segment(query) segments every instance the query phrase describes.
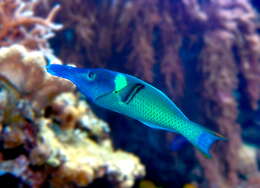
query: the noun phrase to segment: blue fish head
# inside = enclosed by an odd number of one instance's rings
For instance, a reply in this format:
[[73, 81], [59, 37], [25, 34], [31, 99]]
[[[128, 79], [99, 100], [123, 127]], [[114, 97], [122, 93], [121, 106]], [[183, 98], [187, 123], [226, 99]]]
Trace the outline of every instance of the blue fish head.
[[89, 99], [93, 101], [94, 101], [99, 97], [103, 96], [114, 91], [115, 86], [114, 81], [117, 73], [104, 69], [85, 69], [64, 65], [51, 64], [47, 66], [47, 70], [50, 74], [67, 79], [73, 82], [77, 87], [80, 91], [82, 93]]

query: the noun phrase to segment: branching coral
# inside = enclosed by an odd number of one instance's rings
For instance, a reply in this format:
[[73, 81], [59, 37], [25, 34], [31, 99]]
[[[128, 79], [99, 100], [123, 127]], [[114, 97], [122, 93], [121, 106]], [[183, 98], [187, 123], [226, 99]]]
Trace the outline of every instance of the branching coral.
[[0, 24], [1, 28], [0, 33], [0, 46], [7, 46], [13, 44], [21, 44], [25, 46], [30, 49], [49, 49], [48, 42], [47, 40], [55, 34], [52, 31], [60, 30], [62, 27], [61, 25], [53, 23], [53, 20], [60, 8], [59, 6], [55, 6], [50, 12], [46, 18], [42, 18], [34, 16], [34, 10], [40, 1], [38, 0], [35, 1], [31, 0], [30, 1], [24, 0], [4, 0], [0, 2]]
[[65, 80], [47, 74], [44, 68], [46, 64], [42, 52], [38, 51], [29, 51], [22, 46], [18, 45], [8, 47], [4, 47], [0, 49], [0, 65], [1, 69], [0, 74], [2, 78], [0, 82], [0, 122], [1, 128], [0, 137], [2, 145], [0, 151], [2, 158], [0, 162], [0, 175], [9, 174], [21, 179], [24, 184], [33, 187], [49, 186], [54, 187], [66, 187], [85, 186], [91, 183], [96, 179], [106, 176], [109, 181], [118, 187], [131, 187], [134, 183], [136, 178], [143, 176], [145, 172], [144, 168], [137, 157], [132, 154], [121, 151], [114, 151], [109, 135], [109, 129], [107, 124], [95, 116], [85, 101], [79, 100], [79, 97], [74, 93], [72, 84]]

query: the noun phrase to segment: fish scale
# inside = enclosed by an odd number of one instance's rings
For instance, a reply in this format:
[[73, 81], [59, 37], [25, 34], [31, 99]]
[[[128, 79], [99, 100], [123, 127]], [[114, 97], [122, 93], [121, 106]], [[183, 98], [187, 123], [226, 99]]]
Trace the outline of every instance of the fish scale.
[[112, 93], [101, 97], [96, 100], [96, 104], [108, 109], [115, 111], [128, 116], [131, 114], [131, 117], [136, 119], [144, 123], [149, 126], [149, 123], [155, 125], [161, 125], [159, 126], [153, 126], [153, 128], [163, 129], [169, 131], [175, 132], [187, 135], [189, 135], [189, 138], [193, 140], [197, 138], [201, 131], [194, 126], [194, 123], [190, 121], [185, 117], [183, 117], [172, 103], [163, 93], [159, 92], [152, 87], [146, 86], [146, 88], [137, 93], [133, 100], [128, 104], [122, 102], [118, 104], [117, 102], [108, 102], [111, 101], [116, 101], [120, 100], [120, 92], [116, 93]]

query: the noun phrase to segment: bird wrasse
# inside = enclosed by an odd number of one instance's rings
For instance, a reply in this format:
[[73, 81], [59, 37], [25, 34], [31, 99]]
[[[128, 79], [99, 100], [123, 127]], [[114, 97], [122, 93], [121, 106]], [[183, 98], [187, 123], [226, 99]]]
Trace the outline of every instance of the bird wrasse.
[[135, 119], [152, 128], [164, 130], [181, 134], [183, 136], [204, 154], [208, 157], [211, 157], [209, 151], [213, 143], [219, 140], [225, 140], [225, 138], [212, 131], [209, 130], [194, 122], [190, 121], [174, 103], [162, 92], [151, 85], [133, 76], [104, 69], [88, 69], [78, 68], [65, 65], [51, 64], [47, 66], [47, 70], [50, 74], [67, 79], [75, 84], [81, 93], [82, 93], [89, 99], [99, 106], [125, 115]]

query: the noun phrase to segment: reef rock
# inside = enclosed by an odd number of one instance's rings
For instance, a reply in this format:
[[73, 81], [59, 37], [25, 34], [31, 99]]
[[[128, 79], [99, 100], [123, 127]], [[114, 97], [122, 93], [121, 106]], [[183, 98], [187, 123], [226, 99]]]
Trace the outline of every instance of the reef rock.
[[0, 177], [10, 173], [14, 178], [19, 179], [18, 184], [33, 187], [39, 187], [43, 186], [52, 187], [75, 187], [86, 186], [93, 182], [98, 178], [104, 178], [116, 187], [132, 187], [136, 178], [144, 176], [145, 172], [144, 166], [140, 162], [139, 158], [127, 152], [114, 150], [109, 134], [110, 130], [108, 124], [96, 117], [85, 100], [81, 99], [78, 93], [74, 92], [74, 87], [69, 81], [49, 75], [45, 70], [46, 61], [41, 51], [27, 51], [22, 45], [14, 45], [9, 47], [4, 47], [0, 49], [0, 139]]

